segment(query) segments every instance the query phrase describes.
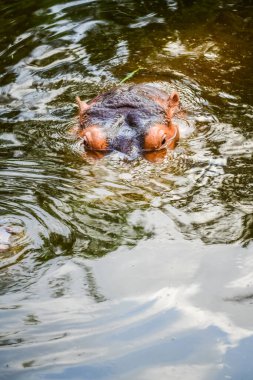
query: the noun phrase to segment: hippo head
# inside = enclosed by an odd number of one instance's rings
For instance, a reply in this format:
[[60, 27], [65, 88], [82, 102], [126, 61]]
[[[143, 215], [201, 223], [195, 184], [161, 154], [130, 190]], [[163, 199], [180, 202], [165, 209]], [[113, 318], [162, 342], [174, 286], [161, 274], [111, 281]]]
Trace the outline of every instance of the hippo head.
[[101, 157], [112, 152], [116, 152], [131, 161], [141, 155], [147, 159], [153, 161], [157, 158], [165, 155], [167, 149], [174, 149], [179, 139], [179, 134], [177, 126], [170, 121], [178, 108], [179, 104], [179, 97], [177, 93], [173, 92], [169, 95], [157, 88], [147, 84], [140, 85], [122, 86], [114, 89], [97, 97], [88, 103], [86, 103], [77, 98], [79, 109], [79, 135], [83, 140], [85, 151], [95, 157]]

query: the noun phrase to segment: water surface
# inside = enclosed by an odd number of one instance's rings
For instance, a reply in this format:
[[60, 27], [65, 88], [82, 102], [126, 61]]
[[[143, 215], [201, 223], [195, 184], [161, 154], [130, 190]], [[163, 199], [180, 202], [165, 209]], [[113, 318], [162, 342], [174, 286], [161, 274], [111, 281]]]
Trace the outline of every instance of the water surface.
[[[0, 290], [1, 296], [0, 379], [93, 379], [128, 380], [171, 379], [204, 380], [252, 378], [253, 320], [253, 245], [252, 158], [253, 148], [252, 125], [252, 49], [253, 13], [250, 1], [161, 1], [72, 1], [46, 0], [40, 2], [3, 0], [1, 4], [0, 43], [1, 58], [0, 107]], [[153, 164], [143, 159], [128, 163], [107, 157], [97, 162], [84, 157], [82, 147], [69, 132], [76, 122], [77, 109], [74, 99], [77, 94], [86, 100], [114, 86], [138, 67], [143, 68], [131, 79], [132, 83], [151, 82], [179, 92], [190, 126], [182, 120], [176, 120], [185, 132], [178, 149], [159, 164]]]

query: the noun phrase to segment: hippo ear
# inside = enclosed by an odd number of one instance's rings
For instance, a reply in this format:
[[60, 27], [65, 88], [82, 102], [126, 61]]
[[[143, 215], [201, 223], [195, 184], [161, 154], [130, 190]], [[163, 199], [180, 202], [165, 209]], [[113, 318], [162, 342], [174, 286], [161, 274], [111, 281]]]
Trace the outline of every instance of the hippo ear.
[[168, 101], [169, 109], [169, 115], [170, 119], [175, 113], [176, 112], [179, 105], [179, 96], [177, 92], [175, 91], [173, 91], [169, 97]]
[[177, 107], [179, 104], [179, 96], [177, 92], [175, 91], [173, 91], [169, 97], [169, 106], [172, 107]]
[[89, 105], [84, 101], [81, 101], [80, 97], [77, 96], [76, 99], [79, 109], [79, 114], [82, 115], [89, 109]]

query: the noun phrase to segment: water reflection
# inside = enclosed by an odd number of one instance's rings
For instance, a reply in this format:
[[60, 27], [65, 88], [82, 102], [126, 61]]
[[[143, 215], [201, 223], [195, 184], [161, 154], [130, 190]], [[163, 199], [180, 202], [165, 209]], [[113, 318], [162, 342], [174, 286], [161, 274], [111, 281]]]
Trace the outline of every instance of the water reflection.
[[[1, 378], [81, 379], [169, 379], [219, 379], [225, 377], [251, 379], [252, 323], [252, 149], [252, 8], [249, 1], [212, 2], [180, 1], [68, 1], [46, 0], [38, 4], [32, 1], [9, 2], [5, 0], [1, 2], [0, 45], [1, 56], [0, 111], [0, 258]], [[137, 67], [144, 67], [132, 79], [134, 83], [153, 82], [168, 89], [176, 88], [180, 95], [190, 126], [182, 120], [176, 120], [185, 131], [177, 150], [163, 159], [138, 160], [129, 163], [107, 156], [98, 161], [84, 158], [82, 147], [68, 132], [76, 124], [74, 99], [77, 94], [87, 100], [114, 86]]]
[[[8, 338], [3, 341], [2, 361], [9, 364], [2, 374], [7, 373], [21, 379], [30, 375], [25, 369], [32, 368], [34, 376], [60, 378], [80, 378], [81, 374], [86, 378], [91, 377], [128, 379], [132, 376], [137, 379], [149, 378], [153, 373], [159, 373], [162, 379], [166, 379], [168, 375], [174, 373], [179, 375], [188, 369], [199, 378], [213, 378], [230, 375], [238, 372], [248, 378], [250, 362], [244, 367], [244, 362], [233, 362], [234, 355], [252, 345], [252, 319], [249, 311], [249, 304], [240, 304], [240, 310], [235, 302], [225, 301], [231, 293], [235, 294], [248, 287], [247, 275], [252, 269], [248, 262], [247, 274], [244, 268], [235, 267], [233, 262], [241, 259], [236, 247], [220, 246], [220, 251], [213, 247], [199, 246], [197, 249], [195, 244], [175, 241], [169, 245], [165, 236], [158, 233], [153, 243], [159, 246], [159, 252], [155, 252], [150, 241], [143, 241], [132, 252], [125, 250], [117, 251], [97, 262], [74, 258], [70, 260], [60, 258], [53, 261], [42, 270], [34, 270], [35, 280], [29, 286], [26, 302], [23, 303], [19, 293], [3, 298], [2, 317]], [[89, 275], [98, 280], [95, 287], [103, 290], [104, 295], [111, 300], [93, 304], [94, 285], [89, 286]], [[15, 310], [16, 318], [12, 317], [13, 305], [18, 305], [22, 301], [22, 306]], [[244, 252], [250, 261], [250, 250]], [[217, 259], [220, 265], [217, 272]], [[228, 261], [228, 256], [232, 256], [232, 260]], [[20, 321], [17, 326], [17, 315]], [[91, 267], [87, 273], [87, 266]]]

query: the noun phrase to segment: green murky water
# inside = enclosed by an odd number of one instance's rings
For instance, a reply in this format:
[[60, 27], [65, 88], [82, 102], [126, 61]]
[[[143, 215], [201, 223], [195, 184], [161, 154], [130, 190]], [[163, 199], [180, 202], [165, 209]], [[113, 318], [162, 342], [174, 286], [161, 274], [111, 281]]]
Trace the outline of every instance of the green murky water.
[[[90, 0], [62, 1], [13, 1], [1, 0], [0, 33], [1, 68], [0, 97], [0, 319], [1, 323], [0, 342], [0, 379], [59, 379], [111, 380], [188, 379], [252, 379], [253, 319], [253, 196], [252, 165], [253, 142], [252, 64], [253, 12], [251, 1], [114, 1]], [[176, 152], [160, 164], [153, 164], [141, 159], [129, 164], [108, 158], [96, 162], [83, 159], [82, 148], [68, 131], [76, 122], [75, 95], [88, 99], [117, 84], [129, 73], [139, 67], [143, 68], [132, 78], [132, 82], [156, 82], [179, 91], [183, 107], [187, 110], [190, 127], [182, 120], [178, 121], [185, 133]]]

